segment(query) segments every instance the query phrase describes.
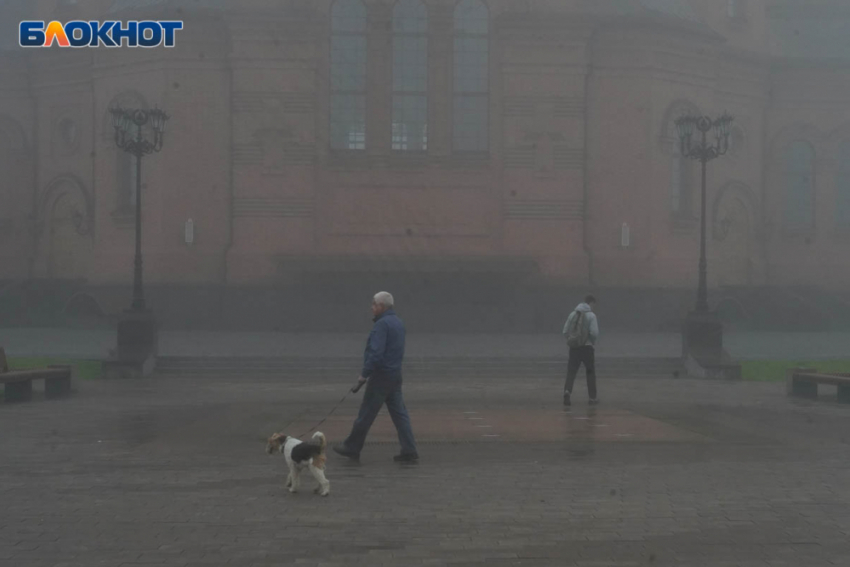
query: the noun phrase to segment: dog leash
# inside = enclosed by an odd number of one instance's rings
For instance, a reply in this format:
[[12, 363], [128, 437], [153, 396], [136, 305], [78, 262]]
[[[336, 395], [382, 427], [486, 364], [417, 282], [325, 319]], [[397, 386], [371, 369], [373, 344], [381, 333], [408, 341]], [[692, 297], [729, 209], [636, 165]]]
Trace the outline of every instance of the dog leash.
[[[315, 431], [332, 416], [335, 411], [343, 404], [350, 394], [358, 392], [362, 386], [362, 383], [358, 383], [355, 387], [349, 389], [336, 405], [331, 409], [325, 417], [310, 429], [304, 433], [295, 437], [298, 439], [302, 439], [307, 435]], [[307, 412], [304, 412], [297, 417], [289, 422], [281, 431], [284, 432], [294, 423], [299, 420]]]
[[335, 411], [342, 405], [347, 398], [351, 392], [349, 390], [343, 397], [328, 413], [325, 417], [310, 429], [304, 433], [296, 437], [297, 439], [301, 439], [303, 440], [305, 436], [315, 431], [332, 416]]

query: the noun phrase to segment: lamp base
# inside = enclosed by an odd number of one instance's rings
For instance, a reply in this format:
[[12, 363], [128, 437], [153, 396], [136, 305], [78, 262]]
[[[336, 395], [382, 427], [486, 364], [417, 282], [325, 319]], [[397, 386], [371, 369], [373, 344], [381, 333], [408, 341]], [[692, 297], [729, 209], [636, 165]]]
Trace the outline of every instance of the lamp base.
[[103, 361], [101, 365], [102, 371], [102, 376], [106, 379], [136, 379], [149, 377], [153, 374], [156, 363], [155, 357], [151, 356], [143, 363], [123, 362], [117, 359], [111, 359]]
[[682, 339], [683, 357], [693, 354], [705, 357], [721, 358], [723, 354], [723, 327], [722, 323], [714, 312], [704, 311], [706, 312], [692, 311], [686, 318], [683, 326]]
[[723, 349], [723, 327], [722, 323], [714, 312], [695, 311], [689, 313], [683, 325], [682, 340], [682, 352], [683, 362], [689, 375], [702, 378], [729, 380], [740, 380], [742, 376], [741, 371], [741, 365], [733, 360]]
[[134, 311], [130, 310], [123, 313], [119, 318], [117, 330], [117, 360], [123, 363], [138, 364], [144, 364], [149, 358], [158, 356], [158, 332], [154, 314], [150, 311]]

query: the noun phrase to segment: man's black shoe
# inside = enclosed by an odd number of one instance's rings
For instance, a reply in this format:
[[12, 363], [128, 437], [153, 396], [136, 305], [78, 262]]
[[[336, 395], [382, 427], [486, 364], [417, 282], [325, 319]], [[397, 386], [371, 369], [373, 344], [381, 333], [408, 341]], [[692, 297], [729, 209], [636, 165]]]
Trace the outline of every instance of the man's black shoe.
[[571, 407], [571, 395], [569, 392], [565, 392], [563, 398], [563, 405], [567, 407]]
[[599, 399], [595, 398], [589, 400], [589, 405], [592, 406], [598, 406], [600, 403]]
[[417, 462], [419, 458], [418, 454], [401, 454], [394, 456], [394, 461], [404, 463], [412, 463]]
[[358, 462], [359, 462], [360, 457], [359, 453], [354, 452], [343, 445], [333, 446], [333, 451], [342, 456]]

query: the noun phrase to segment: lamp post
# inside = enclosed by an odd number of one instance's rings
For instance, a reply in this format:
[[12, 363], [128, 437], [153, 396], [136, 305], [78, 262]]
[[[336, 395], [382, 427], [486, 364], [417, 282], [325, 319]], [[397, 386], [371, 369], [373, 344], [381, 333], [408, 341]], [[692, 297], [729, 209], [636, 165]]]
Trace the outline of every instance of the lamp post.
[[152, 369], [152, 361], [157, 353], [157, 332], [153, 315], [146, 307], [143, 282], [142, 235], [141, 213], [142, 205], [141, 177], [143, 157], [162, 150], [166, 125], [169, 117], [165, 112], [157, 108], [151, 110], [114, 107], [110, 111], [115, 134], [115, 143], [118, 148], [136, 157], [135, 228], [135, 250], [132, 306], [123, 314], [118, 323], [117, 352], [118, 358], [116, 366], [125, 374], [128, 370], [133, 375], [147, 375]]
[[[162, 150], [165, 127], [169, 117], [165, 112], [157, 108], [152, 110], [134, 109], [126, 109], [119, 107], [111, 108], [112, 122], [115, 132], [115, 143], [122, 150], [135, 156], [136, 160], [135, 224], [135, 252], [133, 298], [130, 311], [137, 312], [145, 312], [146, 308], [143, 285], [141, 241], [142, 237], [141, 220], [141, 171], [142, 157]], [[153, 141], [146, 139], [143, 131], [148, 124], [152, 127]]]
[[[707, 163], [724, 155], [729, 149], [730, 129], [733, 119], [730, 115], [724, 114], [715, 120], [707, 116], [684, 116], [675, 121], [681, 144], [680, 148], [683, 156], [700, 161], [702, 167], [701, 200], [701, 221], [699, 275], [696, 309], [688, 315], [683, 328], [683, 358], [691, 357], [704, 369], [721, 364], [726, 359], [723, 348], [723, 329], [722, 324], [715, 314], [708, 309], [707, 276], [707, 200], [706, 175]], [[709, 135], [712, 131], [714, 140], [710, 142]]]
[[[734, 119], [729, 114], [725, 114], [714, 120], [707, 116], [684, 116], [676, 120], [676, 124], [680, 140], [682, 156], [701, 161], [701, 224], [700, 245], [699, 278], [696, 308], [696, 313], [708, 313], [707, 288], [707, 258], [706, 251], [707, 199], [706, 195], [707, 163], [726, 154], [729, 148], [730, 127]], [[712, 130], [714, 135], [713, 143], [709, 142], [709, 134]], [[694, 140], [695, 129], [698, 133], [697, 140]]]

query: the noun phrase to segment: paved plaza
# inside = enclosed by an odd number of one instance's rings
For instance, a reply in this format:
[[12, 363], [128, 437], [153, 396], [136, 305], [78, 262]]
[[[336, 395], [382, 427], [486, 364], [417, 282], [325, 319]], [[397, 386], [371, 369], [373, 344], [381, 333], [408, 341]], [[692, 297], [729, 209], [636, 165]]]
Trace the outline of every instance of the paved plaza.
[[[721, 383], [659, 377], [607, 379], [601, 385], [602, 407], [587, 408], [583, 386], [577, 389], [574, 408], [566, 412], [559, 402], [560, 381], [528, 375], [489, 378], [418, 377], [405, 388], [422, 459], [416, 467], [393, 464], [396, 438], [387, 414], [380, 415], [358, 466], [330, 454], [328, 466], [332, 495], [324, 499], [312, 494], [312, 478], [296, 496], [284, 491], [284, 459], [265, 455], [264, 438], [293, 420], [286, 432], [300, 435], [337, 404], [357, 372], [351, 376], [329, 379], [288, 376], [176, 377], [131, 381], [78, 382], [72, 399], [0, 406], [0, 567], [234, 566], [467, 565], [812, 567], [850, 564], [850, 411], [827, 398], [817, 402], [790, 401], [779, 384]], [[348, 398], [322, 428], [332, 442], [343, 439], [357, 410], [360, 395]]]

